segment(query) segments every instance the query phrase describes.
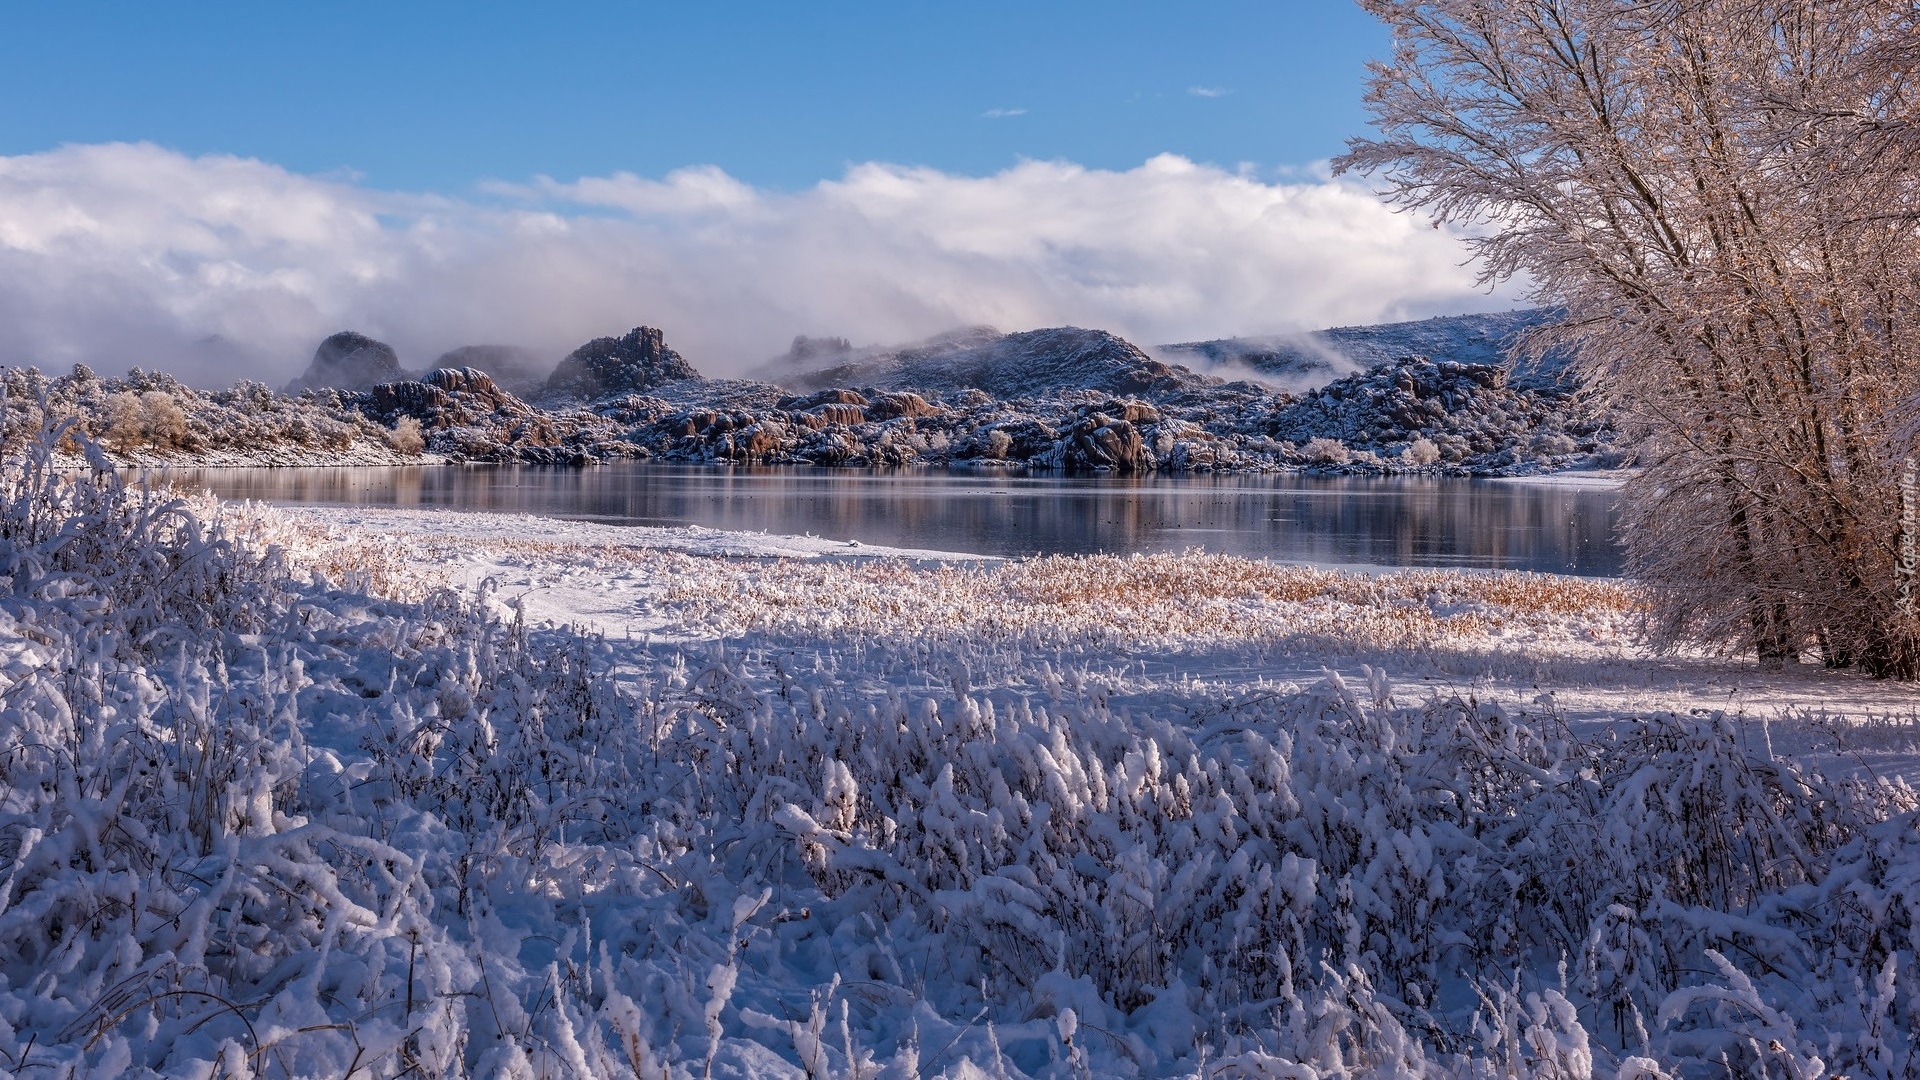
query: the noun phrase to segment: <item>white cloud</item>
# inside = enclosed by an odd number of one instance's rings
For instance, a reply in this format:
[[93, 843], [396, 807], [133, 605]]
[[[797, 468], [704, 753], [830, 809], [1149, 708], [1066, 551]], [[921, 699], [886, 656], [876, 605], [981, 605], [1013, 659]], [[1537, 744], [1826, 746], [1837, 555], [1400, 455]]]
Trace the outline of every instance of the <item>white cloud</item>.
[[1186, 93], [1191, 96], [1211, 99], [1224, 97], [1231, 93], [1230, 89], [1222, 87], [1215, 87], [1198, 85], [1188, 87]]
[[1475, 292], [1457, 238], [1387, 209], [1360, 186], [1339, 180], [1274, 183], [1165, 155], [1123, 172], [1033, 160], [981, 178], [886, 164], [855, 165], [841, 177], [792, 194], [756, 189], [711, 166], [679, 170], [658, 181], [629, 175], [489, 186], [482, 200], [381, 191], [228, 156], [189, 157], [149, 145], [99, 145], [0, 159], [0, 363], [167, 368], [205, 385], [247, 377], [278, 383], [300, 371], [320, 336], [350, 326], [390, 341], [416, 366], [461, 343], [517, 343], [559, 355], [585, 339], [649, 322], [708, 373], [740, 372], [781, 351], [794, 333], [845, 335], [862, 342], [896, 342], [978, 322], [1010, 330], [1064, 324], [1106, 327], [1143, 344], [1350, 324], [1506, 305]]
[[987, 109], [982, 115], [984, 118], [993, 119], [1016, 117], [1024, 115], [1029, 111], [1026, 107], [997, 108]]

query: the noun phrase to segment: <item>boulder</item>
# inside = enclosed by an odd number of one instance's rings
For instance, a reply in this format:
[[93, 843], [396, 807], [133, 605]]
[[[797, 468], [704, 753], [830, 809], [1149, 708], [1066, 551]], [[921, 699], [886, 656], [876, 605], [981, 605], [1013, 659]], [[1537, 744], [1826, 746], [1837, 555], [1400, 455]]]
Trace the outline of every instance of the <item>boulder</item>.
[[435, 361], [434, 368], [458, 369], [473, 368], [486, 372], [503, 388], [517, 395], [529, 395], [540, 390], [551, 368], [551, 360], [524, 348], [502, 345], [466, 345], [450, 350]]
[[731, 436], [730, 447], [721, 455], [737, 460], [751, 460], [764, 458], [782, 450], [788, 442], [788, 432], [777, 424], [761, 422], [749, 426]]
[[791, 396], [782, 398], [775, 407], [792, 411], [807, 411], [821, 405], [836, 404], [865, 406], [870, 402], [866, 396], [854, 390], [838, 388], [830, 388], [802, 396]]
[[1155, 462], [1138, 429], [1127, 421], [1094, 411], [1073, 426], [1057, 446], [1058, 465], [1071, 469], [1110, 470], [1123, 473], [1149, 472], [1155, 468]]
[[937, 415], [945, 410], [915, 393], [902, 391], [882, 394], [866, 406], [866, 416], [868, 420], [883, 421], [902, 417], [915, 418]]
[[1111, 399], [1099, 406], [1099, 411], [1134, 424], [1155, 424], [1160, 422], [1162, 415], [1159, 409], [1150, 404], [1132, 400], [1124, 401]]
[[386, 422], [404, 415], [420, 420], [424, 427], [444, 427], [449, 423], [448, 414], [454, 406], [453, 397], [444, 390], [418, 381], [397, 381], [376, 385], [368, 392], [367, 411]]
[[818, 421], [817, 425], [811, 422], [807, 425], [822, 427], [838, 424], [852, 427], [866, 422], [869, 418], [867, 410], [860, 404], [827, 403], [819, 405], [799, 415]]

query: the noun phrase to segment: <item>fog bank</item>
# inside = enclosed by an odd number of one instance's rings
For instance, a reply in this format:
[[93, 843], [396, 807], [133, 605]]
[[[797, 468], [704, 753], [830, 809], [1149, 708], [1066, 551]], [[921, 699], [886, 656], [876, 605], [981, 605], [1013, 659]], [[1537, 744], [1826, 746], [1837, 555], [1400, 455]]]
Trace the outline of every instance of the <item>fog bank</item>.
[[133, 366], [171, 370], [202, 386], [252, 378], [278, 384], [298, 373], [326, 333], [352, 327], [392, 343], [414, 368], [463, 343], [513, 343], [557, 357], [588, 338], [646, 323], [666, 328], [669, 341], [706, 374], [740, 373], [783, 351], [794, 334], [841, 335], [860, 343], [905, 341], [969, 323], [1014, 330], [1066, 324], [1106, 328], [1142, 344], [1280, 332], [1510, 306], [1475, 290], [1456, 236], [1389, 211], [1362, 186], [1342, 180], [1273, 183], [1164, 154], [1123, 173], [1034, 160], [982, 178], [871, 162], [797, 193], [755, 189], [712, 167], [685, 168], [658, 180], [627, 175], [480, 185], [463, 195], [383, 191], [344, 179], [298, 174], [265, 162], [215, 155], [193, 157], [148, 144], [100, 144], [0, 158], [0, 363], [60, 369], [82, 360], [107, 373]]

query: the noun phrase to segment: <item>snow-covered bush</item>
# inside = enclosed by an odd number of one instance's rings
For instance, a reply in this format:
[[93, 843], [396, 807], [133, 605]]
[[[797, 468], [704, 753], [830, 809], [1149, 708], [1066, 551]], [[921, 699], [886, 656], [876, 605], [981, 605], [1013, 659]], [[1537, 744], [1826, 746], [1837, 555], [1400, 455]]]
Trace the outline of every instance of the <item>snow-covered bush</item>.
[[1408, 467], [1419, 468], [1430, 466], [1440, 461], [1440, 452], [1435, 443], [1423, 436], [1409, 442], [1402, 450], [1400, 456], [1402, 464]]
[[1302, 457], [1311, 464], [1330, 466], [1346, 465], [1351, 459], [1351, 454], [1346, 445], [1337, 439], [1321, 437], [1309, 440], [1300, 450]]
[[141, 403], [138, 395], [131, 392], [122, 391], [109, 395], [106, 401], [105, 429], [103, 435], [109, 445], [122, 452], [130, 452], [144, 446], [146, 442]]
[[409, 455], [419, 454], [426, 446], [420, 422], [417, 418], [410, 416], [399, 417], [386, 437], [387, 444], [398, 453]]
[[1578, 445], [1572, 437], [1563, 432], [1553, 431], [1544, 431], [1535, 434], [1529, 444], [1529, 450], [1535, 457], [1548, 458], [1559, 457], [1574, 453]]
[[144, 449], [171, 450], [184, 447], [191, 439], [186, 415], [172, 395], [158, 390], [141, 392], [119, 391], [109, 394], [106, 399], [104, 435], [110, 445], [124, 453]]
[[[296, 445], [341, 455], [379, 460], [393, 456], [385, 444], [386, 429], [363, 416], [350, 400], [335, 392], [286, 398], [257, 383], [242, 383], [228, 390], [201, 393], [162, 373], [148, 373], [136, 368], [123, 377], [102, 379], [87, 371], [51, 379], [28, 367], [0, 372], [6, 391], [1, 432], [9, 438], [30, 439], [48, 414], [77, 419], [76, 433], [94, 436], [123, 462], [198, 460], [285, 460]], [[63, 450], [78, 454], [78, 445], [70, 442]], [[311, 462], [310, 450], [300, 459]]]

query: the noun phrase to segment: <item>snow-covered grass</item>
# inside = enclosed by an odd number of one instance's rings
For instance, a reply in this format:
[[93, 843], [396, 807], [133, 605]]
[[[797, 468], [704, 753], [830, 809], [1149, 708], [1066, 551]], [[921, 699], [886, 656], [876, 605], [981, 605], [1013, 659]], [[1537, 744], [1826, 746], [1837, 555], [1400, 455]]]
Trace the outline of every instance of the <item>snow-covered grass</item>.
[[[1551, 694], [1466, 676], [1409, 692], [1388, 677], [1463, 671], [1505, 651], [1537, 654], [1502, 677], [1531, 679], [1564, 660], [1563, 683], [1643, 662], [1626, 640], [1633, 599], [1620, 585], [1518, 575], [1342, 574], [1197, 555], [959, 564], [809, 551], [774, 559], [499, 536], [446, 517], [380, 536], [290, 516], [158, 496], [14, 459], [0, 498], [0, 1069], [12, 1075], [493, 1076], [1418, 1076], [1907, 1075], [1914, 1067], [1920, 798], [1887, 767], [1817, 771], [1775, 750], [1820, 737], [1879, 767], [1915, 749], [1920, 720], [1887, 712], [1755, 722], [1714, 714], [1570, 716]], [[528, 620], [540, 612], [585, 614], [604, 636]]]

